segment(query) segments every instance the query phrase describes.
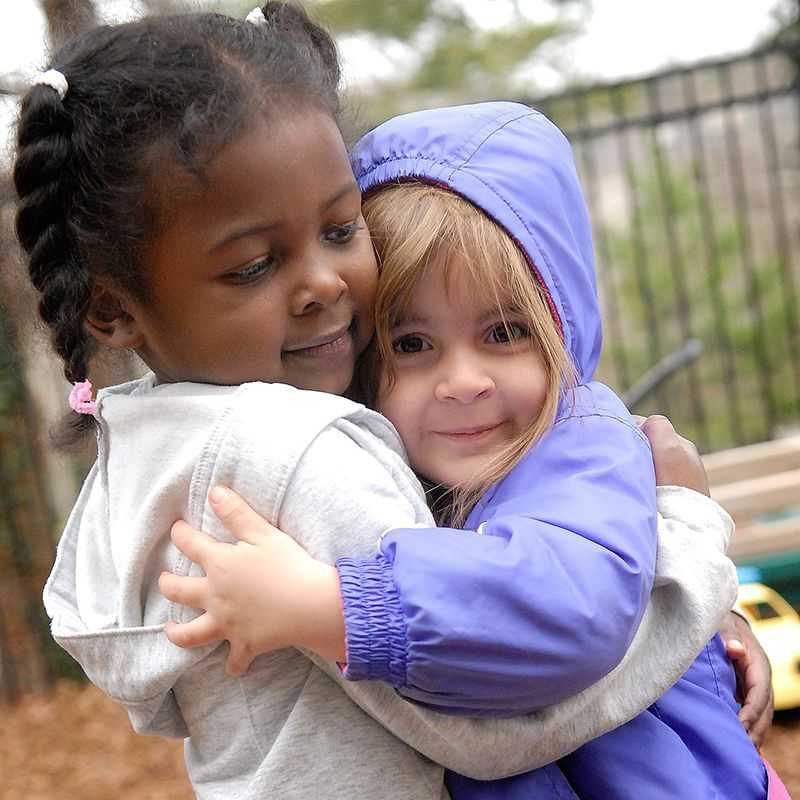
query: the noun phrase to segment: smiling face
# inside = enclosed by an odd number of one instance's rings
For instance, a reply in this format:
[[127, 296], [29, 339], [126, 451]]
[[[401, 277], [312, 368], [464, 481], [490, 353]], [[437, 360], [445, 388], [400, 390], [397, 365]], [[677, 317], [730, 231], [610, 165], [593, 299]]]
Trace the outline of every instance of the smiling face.
[[360, 195], [338, 127], [326, 112], [310, 109], [293, 112], [275, 123], [258, 122], [220, 151], [204, 174], [202, 187], [174, 201], [166, 222], [144, 258], [144, 271], [150, 287], [148, 301], [126, 300], [125, 305], [138, 328], [137, 351], [162, 381], [190, 380], [228, 385], [252, 381], [282, 382], [302, 388], [341, 393], [349, 386], [355, 362], [373, 334], [372, 311], [377, 274], [375, 258], [360, 208]]
[[470, 484], [498, 454], [522, 438], [539, 415], [548, 396], [548, 375], [542, 356], [524, 316], [507, 310], [502, 317], [494, 300], [485, 297], [469, 280], [459, 281], [457, 276], [466, 274], [458, 255], [451, 255], [445, 271], [443, 254], [438, 254], [413, 287], [404, 311], [391, 325], [393, 380], [384, 370], [378, 396], [378, 409], [393, 422], [404, 442], [413, 468], [432, 482], [449, 487]]

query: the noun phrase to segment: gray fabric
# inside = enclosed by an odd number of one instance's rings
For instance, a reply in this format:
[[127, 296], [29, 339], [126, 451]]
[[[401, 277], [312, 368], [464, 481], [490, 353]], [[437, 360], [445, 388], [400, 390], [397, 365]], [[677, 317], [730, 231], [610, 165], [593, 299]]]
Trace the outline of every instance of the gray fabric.
[[124, 705], [137, 732], [186, 737], [187, 770], [199, 798], [343, 798], [444, 799], [442, 765], [477, 779], [493, 779], [543, 765], [628, 719], [655, 700], [685, 670], [731, 604], [735, 591], [735, 570], [723, 554], [731, 531], [730, 519], [714, 503], [687, 490], [661, 490], [662, 521], [656, 591], [627, 657], [611, 674], [576, 697], [538, 713], [509, 720], [452, 718], [409, 704], [383, 684], [345, 682], [337, 666], [290, 648], [258, 658], [245, 676], [233, 679], [223, 671], [227, 646], [182, 651], [168, 642], [161, 627], [167, 619], [187, 620], [195, 613], [183, 607], [172, 607], [157, 591], [157, 577], [164, 568], [179, 574], [200, 574], [169, 542], [169, 527], [179, 517], [225, 541], [231, 540], [206, 503], [207, 489], [220, 482], [235, 488], [262, 514], [291, 534], [315, 556], [330, 562], [342, 555], [363, 557], [374, 554], [379, 535], [387, 528], [432, 524], [421, 488], [405, 462], [402, 447], [391, 425], [382, 417], [342, 398], [263, 383], [228, 388], [193, 384], [154, 385], [152, 376], [99, 393], [99, 454], [66, 527], [44, 596], [55, 639], [79, 661], [93, 682]]

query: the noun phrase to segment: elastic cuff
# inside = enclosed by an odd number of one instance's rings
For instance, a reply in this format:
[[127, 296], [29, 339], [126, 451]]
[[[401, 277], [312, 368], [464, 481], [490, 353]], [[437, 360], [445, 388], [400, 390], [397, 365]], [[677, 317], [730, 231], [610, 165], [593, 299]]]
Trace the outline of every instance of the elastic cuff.
[[407, 644], [405, 625], [401, 604], [393, 578], [392, 565], [381, 553], [371, 559], [340, 558], [336, 563], [339, 574], [345, 621], [347, 654], [347, 664], [343, 673], [348, 680], [378, 680], [389, 683], [395, 688], [404, 687], [406, 680]]

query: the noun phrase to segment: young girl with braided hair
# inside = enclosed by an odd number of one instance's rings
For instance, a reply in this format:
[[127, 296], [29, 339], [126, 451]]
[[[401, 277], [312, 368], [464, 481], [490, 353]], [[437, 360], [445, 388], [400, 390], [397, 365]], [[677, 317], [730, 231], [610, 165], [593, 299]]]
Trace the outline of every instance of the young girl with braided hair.
[[[701, 640], [713, 630], [732, 590], [730, 565], [720, 552], [726, 528], [711, 514], [703, 536], [680, 524], [662, 538], [667, 559], [638, 633], [615, 673], [545, 713], [505, 720], [449, 718], [406, 702], [388, 687], [347, 681], [336, 666], [315, 654], [289, 649], [264, 657], [241, 679], [224, 673], [225, 649], [211, 646], [188, 652], [172, 646], [162, 634], [167, 619], [189, 619], [189, 610], [166, 602], [156, 587], [160, 571], [200, 575], [169, 541], [169, 526], [180, 516], [225, 538], [206, 498], [209, 487], [224, 482], [244, 494], [258, 511], [293, 531], [309, 552], [328, 563], [345, 554], [369, 556], [379, 533], [389, 527], [431, 526], [432, 519], [394, 431], [383, 418], [340, 396], [351, 382], [355, 362], [371, 337], [376, 263], [360, 211], [360, 197], [337, 124], [339, 70], [332, 40], [292, 5], [271, 1], [244, 23], [216, 14], [193, 14], [98, 28], [67, 44], [22, 101], [14, 179], [20, 200], [16, 226], [40, 300], [40, 310], [74, 387], [71, 401], [81, 428], [95, 427], [99, 453], [66, 526], [44, 595], [55, 638], [80, 662], [90, 679], [125, 706], [136, 731], [185, 737], [188, 773], [199, 797], [351, 797], [436, 798], [446, 796], [442, 767], [486, 779], [540, 766], [644, 708], [691, 660]], [[142, 379], [104, 390], [93, 400], [87, 380], [95, 343], [136, 351], [153, 371]], [[704, 609], [695, 629], [698, 643], [669, 641], [695, 607]], [[311, 569], [292, 589], [299, 595], [330, 580], [327, 569]], [[337, 620], [318, 616], [307, 632], [313, 649]], [[575, 691], [600, 676], [597, 671], [573, 680]]]

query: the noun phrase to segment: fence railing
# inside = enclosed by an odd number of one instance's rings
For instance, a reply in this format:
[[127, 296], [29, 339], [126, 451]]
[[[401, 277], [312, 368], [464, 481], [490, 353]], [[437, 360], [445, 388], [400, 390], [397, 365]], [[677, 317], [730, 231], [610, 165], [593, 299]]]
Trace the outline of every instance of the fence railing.
[[572, 142], [592, 214], [606, 335], [601, 377], [620, 390], [629, 388], [656, 363], [693, 340], [701, 342], [702, 354], [657, 388], [636, 410], [664, 412], [705, 451], [763, 440], [800, 422], [800, 321], [797, 314], [800, 265], [800, 115], [799, 46], [784, 45], [725, 60], [670, 70], [636, 80], [587, 87], [531, 101], [560, 124]]

